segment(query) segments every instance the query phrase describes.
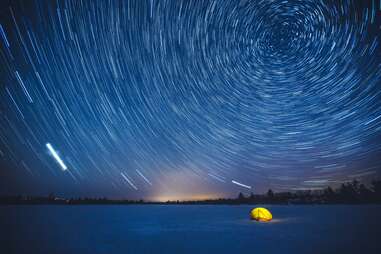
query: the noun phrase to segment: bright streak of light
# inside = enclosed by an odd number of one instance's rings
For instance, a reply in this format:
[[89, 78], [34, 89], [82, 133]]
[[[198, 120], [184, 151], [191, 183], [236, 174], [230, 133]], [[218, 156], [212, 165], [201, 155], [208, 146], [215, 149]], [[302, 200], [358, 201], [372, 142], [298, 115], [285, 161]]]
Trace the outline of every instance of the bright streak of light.
[[122, 177], [128, 182], [133, 189], [138, 190], [138, 189], [127, 176], [124, 175], [122, 171], [121, 173]]
[[135, 171], [150, 185], [152, 185], [152, 183], [138, 170]]
[[67, 170], [67, 166], [65, 164], [59, 156], [55, 149], [54, 149], [50, 143], [47, 143], [46, 146], [54, 158], [56, 160], [63, 170]]
[[253, 188], [252, 187], [238, 182], [233, 180], [232, 179], [232, 183], [245, 188], [249, 189]]

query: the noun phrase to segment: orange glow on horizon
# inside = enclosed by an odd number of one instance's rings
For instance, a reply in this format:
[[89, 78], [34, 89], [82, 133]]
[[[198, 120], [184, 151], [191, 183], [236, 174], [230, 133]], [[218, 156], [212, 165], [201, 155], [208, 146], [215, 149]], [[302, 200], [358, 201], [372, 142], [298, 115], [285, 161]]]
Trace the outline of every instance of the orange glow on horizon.
[[216, 194], [205, 194], [185, 195], [179, 195], [173, 194], [175, 195], [163, 195], [146, 198], [148, 199], [146, 200], [158, 202], [175, 201], [198, 201], [203, 200], [216, 199], [221, 198], [221, 196]]

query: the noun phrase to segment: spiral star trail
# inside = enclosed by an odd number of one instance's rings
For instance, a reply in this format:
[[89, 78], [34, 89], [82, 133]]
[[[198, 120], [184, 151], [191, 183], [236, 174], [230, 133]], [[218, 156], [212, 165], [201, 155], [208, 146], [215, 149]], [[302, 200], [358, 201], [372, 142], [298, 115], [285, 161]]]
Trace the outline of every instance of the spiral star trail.
[[[209, 0], [201, 1], [150, 0], [146, 1], [23, 1], [8, 1], [0, 5], [0, 192], [4, 194], [30, 193], [34, 194], [54, 192], [66, 196], [100, 196], [159, 199], [164, 198], [187, 198], [235, 195], [240, 191], [262, 192], [270, 188], [279, 191], [321, 188], [353, 179], [365, 180], [377, 178], [381, 172], [381, 59], [380, 51], [381, 17], [381, 1], [272, 0], [242, 1]], [[54, 154], [47, 148], [47, 143], [54, 150]]]

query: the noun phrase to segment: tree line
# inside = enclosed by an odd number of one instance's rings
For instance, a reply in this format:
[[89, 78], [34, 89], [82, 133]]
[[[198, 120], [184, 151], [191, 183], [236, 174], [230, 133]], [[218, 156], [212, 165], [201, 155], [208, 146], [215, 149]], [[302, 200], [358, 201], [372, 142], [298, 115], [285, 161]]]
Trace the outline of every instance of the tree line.
[[381, 203], [381, 180], [374, 180], [368, 187], [364, 184], [356, 180], [341, 184], [338, 188], [334, 189], [331, 186], [324, 189], [311, 191], [312, 190], [307, 190], [291, 192], [286, 192], [274, 193], [270, 188], [265, 195], [254, 195], [252, 192], [249, 196], [245, 196], [241, 192], [235, 200], [239, 203], [263, 203], [286, 204], [290, 203], [299, 204], [362, 204]]
[[20, 195], [16, 196], [6, 196], [0, 197], [0, 204], [47, 204], [68, 205], [117, 204], [115, 205], [132, 204], [166, 204], [170, 205], [183, 204], [268, 204], [381, 204], [381, 180], [375, 180], [368, 186], [356, 180], [342, 184], [336, 189], [329, 187], [319, 190], [307, 190], [291, 192], [281, 192], [275, 193], [270, 189], [264, 194], [253, 194], [245, 195], [240, 192], [237, 198], [226, 198], [190, 201], [181, 201], [177, 200], [173, 201], [161, 202], [144, 201], [143, 199], [137, 200], [116, 200], [104, 198], [73, 198], [67, 199], [56, 197], [53, 193], [46, 197], [24, 196]]

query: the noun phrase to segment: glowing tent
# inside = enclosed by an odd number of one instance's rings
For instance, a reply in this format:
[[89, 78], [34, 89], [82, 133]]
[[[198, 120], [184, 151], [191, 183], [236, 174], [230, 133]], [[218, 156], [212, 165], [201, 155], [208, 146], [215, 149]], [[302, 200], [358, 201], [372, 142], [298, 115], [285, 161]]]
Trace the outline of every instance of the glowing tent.
[[271, 221], [272, 219], [272, 215], [269, 210], [265, 209], [267, 208], [258, 207], [258, 208], [253, 209], [250, 214], [251, 219], [258, 221], [264, 221], [262, 222]]

